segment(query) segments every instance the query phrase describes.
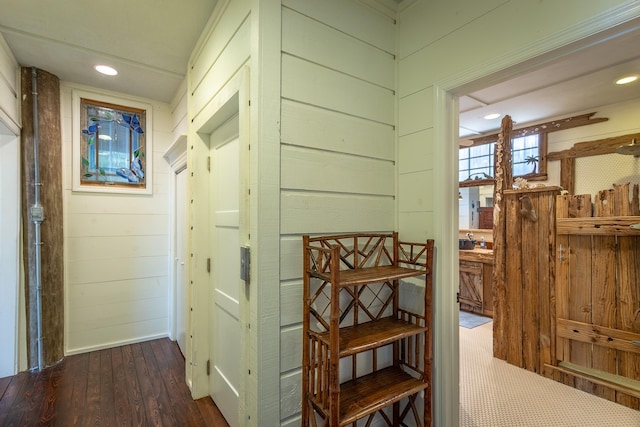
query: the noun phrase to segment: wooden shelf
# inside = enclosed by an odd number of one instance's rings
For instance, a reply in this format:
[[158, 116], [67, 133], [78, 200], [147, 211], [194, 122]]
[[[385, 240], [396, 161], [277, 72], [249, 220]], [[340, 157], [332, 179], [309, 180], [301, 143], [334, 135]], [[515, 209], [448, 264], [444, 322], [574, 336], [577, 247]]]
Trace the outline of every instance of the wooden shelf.
[[[418, 399], [422, 404], [423, 410], [391, 411], [383, 415], [391, 425], [432, 425], [431, 387], [433, 351], [432, 346], [432, 277], [434, 241], [429, 239], [423, 243], [399, 242], [397, 234], [366, 234], [303, 237], [303, 320], [302, 427], [310, 427], [318, 425], [335, 427], [350, 425], [365, 417], [382, 416], [374, 414], [404, 399], [400, 406], [413, 405]], [[423, 283], [421, 300], [410, 310], [401, 306], [400, 297], [402, 286], [399, 280], [418, 276]], [[350, 358], [351, 373], [340, 377], [341, 363]], [[358, 377], [363, 365], [369, 374]], [[324, 421], [317, 425], [317, 416]], [[417, 395], [425, 389], [424, 397]]]
[[340, 426], [351, 424], [357, 420], [406, 397], [419, 392], [427, 388], [428, 384], [421, 380], [415, 379], [397, 367], [390, 367], [342, 384], [340, 398]]
[[[375, 267], [340, 271], [339, 276], [339, 286], [343, 287], [360, 285], [383, 282], [391, 281], [400, 279], [424, 275], [428, 272], [422, 268], [422, 270], [403, 267], [385, 266]], [[331, 274], [314, 271], [307, 272], [312, 276], [327, 281], [331, 281]]]
[[[376, 321], [372, 321], [349, 327], [340, 328], [339, 347], [339, 356], [343, 357], [369, 350], [386, 345], [403, 338], [421, 333], [426, 331], [426, 327], [422, 327], [406, 321], [396, 319], [391, 317], [387, 317]], [[330, 334], [328, 331], [323, 333], [317, 334], [319, 339], [329, 345], [330, 339]]]

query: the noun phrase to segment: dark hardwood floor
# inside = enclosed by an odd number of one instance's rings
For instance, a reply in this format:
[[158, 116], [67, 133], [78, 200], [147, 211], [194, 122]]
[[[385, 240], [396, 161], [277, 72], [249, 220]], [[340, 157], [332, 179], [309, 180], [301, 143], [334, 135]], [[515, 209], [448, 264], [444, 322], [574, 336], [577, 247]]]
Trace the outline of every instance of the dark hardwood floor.
[[0, 427], [17, 426], [24, 427], [39, 426], [200, 426], [229, 427], [221, 413], [209, 397], [193, 401], [184, 376], [184, 360], [176, 343], [166, 339], [152, 341], [66, 357], [62, 362], [41, 372], [24, 372], [12, 377], [0, 378]]

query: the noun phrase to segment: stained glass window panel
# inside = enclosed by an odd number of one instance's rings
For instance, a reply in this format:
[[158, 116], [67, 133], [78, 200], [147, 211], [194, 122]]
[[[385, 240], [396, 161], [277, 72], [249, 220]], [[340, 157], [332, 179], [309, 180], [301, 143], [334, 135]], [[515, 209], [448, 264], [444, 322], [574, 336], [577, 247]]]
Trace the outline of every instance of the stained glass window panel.
[[145, 187], [145, 136], [146, 114], [145, 110], [104, 103], [85, 99], [81, 99], [80, 105], [82, 134], [81, 153], [82, 172], [81, 177], [82, 184], [86, 184]]

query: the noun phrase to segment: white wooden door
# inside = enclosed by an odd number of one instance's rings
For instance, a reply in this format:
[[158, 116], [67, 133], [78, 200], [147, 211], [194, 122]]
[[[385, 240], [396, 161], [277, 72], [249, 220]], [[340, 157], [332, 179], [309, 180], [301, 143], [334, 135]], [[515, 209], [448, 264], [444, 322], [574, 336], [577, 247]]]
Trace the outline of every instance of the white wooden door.
[[211, 249], [211, 315], [210, 319], [211, 345], [210, 391], [213, 399], [231, 427], [239, 426], [239, 404], [240, 362], [240, 338], [241, 334], [239, 298], [242, 282], [240, 278], [240, 264], [239, 153], [238, 124], [237, 117], [224, 124], [212, 134], [210, 147], [211, 163], [212, 242]]
[[176, 283], [176, 322], [177, 342], [182, 353], [186, 359], [189, 325], [190, 302], [189, 295], [188, 262], [189, 247], [188, 249], [188, 209], [189, 205], [188, 200], [188, 174], [185, 168], [176, 175], [175, 197], [176, 205], [176, 257], [175, 261]]

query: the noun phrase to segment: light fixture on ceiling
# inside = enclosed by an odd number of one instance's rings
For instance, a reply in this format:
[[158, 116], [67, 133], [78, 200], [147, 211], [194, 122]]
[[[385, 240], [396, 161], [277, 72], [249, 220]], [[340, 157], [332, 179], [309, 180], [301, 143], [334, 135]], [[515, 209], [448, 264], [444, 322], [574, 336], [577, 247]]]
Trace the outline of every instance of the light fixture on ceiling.
[[640, 76], [636, 74], [631, 75], [625, 76], [619, 79], [614, 82], [618, 85], [625, 85], [633, 82], [637, 80]]
[[115, 68], [105, 65], [95, 65], [94, 67], [97, 72], [110, 76], [114, 76], [118, 74], [118, 72]]
[[487, 115], [486, 116], [485, 114], [484, 119], [489, 120], [493, 120], [498, 118], [502, 115], [499, 113], [492, 113]]
[[112, 139], [110, 135], [104, 134], [100, 134], [99, 137], [100, 140], [109, 141], [113, 140]]

